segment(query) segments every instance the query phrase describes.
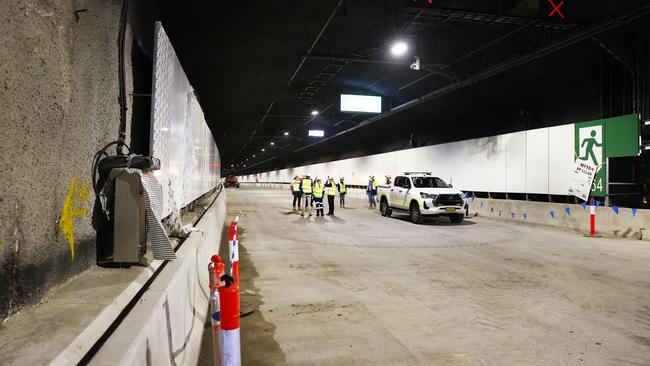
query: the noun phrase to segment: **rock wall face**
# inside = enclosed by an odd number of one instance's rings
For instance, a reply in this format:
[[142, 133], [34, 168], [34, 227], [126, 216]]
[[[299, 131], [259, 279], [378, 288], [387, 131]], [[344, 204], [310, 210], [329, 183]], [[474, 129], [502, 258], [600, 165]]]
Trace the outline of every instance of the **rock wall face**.
[[[118, 86], [118, 58], [117, 43], [121, 6], [120, 0], [6, 0], [0, 2], [0, 201], [0, 319], [17, 311], [20, 307], [37, 302], [47, 289], [88, 268], [95, 263], [95, 233], [91, 224], [91, 215], [94, 198], [90, 178], [92, 158], [96, 151], [117, 138], [119, 125]], [[131, 42], [127, 41], [126, 54], [127, 94], [132, 92], [130, 52]], [[128, 31], [126, 40], [133, 39]]]

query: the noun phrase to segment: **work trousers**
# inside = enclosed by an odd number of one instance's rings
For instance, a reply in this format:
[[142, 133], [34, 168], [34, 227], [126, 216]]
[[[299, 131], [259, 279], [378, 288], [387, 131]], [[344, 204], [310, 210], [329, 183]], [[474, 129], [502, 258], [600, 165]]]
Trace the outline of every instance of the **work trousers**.
[[328, 195], [328, 213], [329, 215], [333, 215], [334, 213], [334, 200], [335, 196], [333, 195]]
[[374, 192], [368, 191], [368, 195], [369, 201], [370, 206], [375, 206], [376, 204], [376, 195], [372, 193]]
[[340, 193], [339, 197], [340, 199], [339, 198], [340, 204], [340, 206], [345, 206], [345, 197], [346, 193]]
[[312, 194], [304, 194], [304, 212], [309, 211], [310, 215], [313, 205], [313, 203]]
[[301, 206], [301, 198], [302, 194], [303, 193], [294, 191], [293, 194], [293, 205], [295, 209], [296, 205], [299, 209]]
[[314, 197], [313, 200], [315, 203], [316, 215], [324, 215], [323, 200], [323, 198], [322, 197], [318, 198]]

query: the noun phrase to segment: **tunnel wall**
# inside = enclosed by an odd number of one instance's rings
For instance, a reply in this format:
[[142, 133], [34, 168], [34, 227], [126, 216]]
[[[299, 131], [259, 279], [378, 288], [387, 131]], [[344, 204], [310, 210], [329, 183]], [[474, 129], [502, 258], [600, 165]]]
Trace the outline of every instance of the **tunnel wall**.
[[309, 174], [313, 177], [344, 177], [349, 185], [366, 185], [369, 175], [373, 175], [382, 183], [384, 175], [396, 176], [406, 171], [429, 171], [449, 182], [453, 182], [454, 187], [466, 191], [507, 192], [551, 194], [567, 195], [567, 186], [574, 164], [574, 124], [455, 142], [397, 151], [361, 157], [280, 170], [242, 177], [242, 182], [290, 182], [294, 175]]
[[[95, 260], [95, 233], [92, 227], [90, 214], [94, 198], [90, 184], [91, 161], [95, 152], [117, 138], [119, 121], [117, 72], [118, 68], [117, 43], [121, 4], [120, 0], [91, 0], [74, 2], [66, 0], [38, 1], [7, 0], [0, 3], [0, 107], [2, 122], [0, 135], [0, 318], [19, 310], [21, 306], [36, 302], [48, 288], [88, 268]], [[130, 49], [132, 36], [130, 28], [127, 32], [126, 57], [127, 93], [132, 93]]]
[[[242, 182], [290, 182], [294, 176], [308, 174], [314, 177], [344, 177], [349, 185], [367, 185], [368, 175], [374, 175], [381, 183], [385, 174], [394, 177], [406, 171], [427, 171], [446, 180], [462, 191], [479, 192], [556, 195], [567, 195], [570, 181], [574, 173], [576, 154], [586, 156], [585, 140], [578, 147], [575, 130], [580, 126], [582, 133], [601, 131], [597, 138], [602, 147], [593, 147], [599, 164], [604, 164], [603, 156], [635, 156], [638, 152], [638, 116], [633, 114], [614, 118], [586, 122], [587, 127], [581, 123], [544, 128], [397, 151], [268, 172], [242, 177]], [[596, 174], [593, 185], [602, 188], [605, 184], [605, 175]]]

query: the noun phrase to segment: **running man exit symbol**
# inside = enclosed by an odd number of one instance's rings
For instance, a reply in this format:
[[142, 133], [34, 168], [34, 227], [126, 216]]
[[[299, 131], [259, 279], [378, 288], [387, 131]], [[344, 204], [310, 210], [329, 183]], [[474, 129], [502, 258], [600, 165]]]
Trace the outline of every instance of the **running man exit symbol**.
[[580, 148], [581, 149], [585, 146], [585, 152], [583, 157], [582, 155], [579, 159], [587, 161], [590, 157], [596, 167], [599, 163], [594, 152], [594, 147], [602, 147], [602, 143], [599, 143], [596, 138], [597, 136], [597, 132], [595, 128], [590, 131], [590, 137], [587, 137], [582, 140]]
[[549, 4], [551, 5], [552, 9], [548, 16], [550, 17], [554, 17], [552, 16], [557, 13], [558, 16], [562, 19], [564, 19], [564, 15], [561, 11], [560, 8], [564, 5], [564, 1], [559, 1], [556, 5], [553, 0], [548, 0]]

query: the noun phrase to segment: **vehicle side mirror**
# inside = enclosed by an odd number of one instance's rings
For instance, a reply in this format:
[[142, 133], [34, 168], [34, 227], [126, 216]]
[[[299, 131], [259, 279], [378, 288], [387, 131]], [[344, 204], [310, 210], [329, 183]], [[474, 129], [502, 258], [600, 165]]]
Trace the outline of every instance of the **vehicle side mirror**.
[[410, 183], [405, 183], [407, 184], [404, 184], [403, 188], [408, 189], [412, 188], [411, 187]]
[[453, 188], [453, 185], [451, 184], [448, 185], [450, 186], [448, 187]]

